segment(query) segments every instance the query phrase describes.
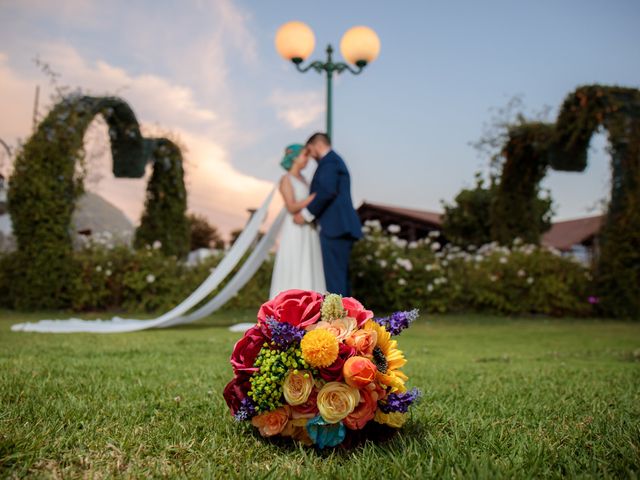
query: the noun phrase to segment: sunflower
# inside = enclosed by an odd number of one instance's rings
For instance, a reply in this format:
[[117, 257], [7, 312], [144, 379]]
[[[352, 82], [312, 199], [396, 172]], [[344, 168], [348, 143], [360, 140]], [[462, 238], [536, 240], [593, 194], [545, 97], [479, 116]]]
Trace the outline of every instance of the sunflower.
[[400, 370], [407, 362], [402, 351], [397, 348], [397, 340], [392, 340], [389, 332], [381, 325], [372, 320], [368, 320], [364, 326], [364, 330], [368, 330], [375, 331], [377, 336], [376, 345], [373, 352], [373, 361], [378, 369], [376, 379], [382, 385], [391, 388], [390, 392], [405, 392], [406, 388], [404, 384], [409, 378]]

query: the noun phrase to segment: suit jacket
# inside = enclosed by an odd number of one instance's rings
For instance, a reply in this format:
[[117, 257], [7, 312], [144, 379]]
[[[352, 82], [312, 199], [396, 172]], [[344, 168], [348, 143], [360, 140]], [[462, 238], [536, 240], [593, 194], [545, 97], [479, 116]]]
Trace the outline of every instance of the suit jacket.
[[333, 238], [351, 238], [355, 240], [362, 237], [362, 227], [358, 216], [353, 207], [351, 195], [350, 174], [344, 162], [340, 156], [332, 150], [320, 160], [310, 186], [310, 191], [317, 194], [313, 201], [307, 206], [307, 210], [314, 215], [321, 229], [321, 235]]

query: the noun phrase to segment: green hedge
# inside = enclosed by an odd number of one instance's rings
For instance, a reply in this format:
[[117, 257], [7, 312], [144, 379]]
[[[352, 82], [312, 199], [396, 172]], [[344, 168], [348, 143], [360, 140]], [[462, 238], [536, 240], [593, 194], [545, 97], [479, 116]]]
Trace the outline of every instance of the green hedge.
[[[366, 237], [355, 245], [352, 261], [354, 295], [364, 303], [381, 312], [416, 307], [428, 312], [476, 311], [506, 314], [591, 315], [596, 312], [588, 297], [594, 297], [590, 270], [548, 249], [518, 242], [507, 248], [494, 243], [465, 249], [453, 246], [441, 247], [438, 238], [432, 237], [410, 244], [380, 230], [375, 222], [368, 222]], [[89, 244], [76, 253], [77, 275], [72, 283], [73, 309], [80, 312], [97, 311], [144, 313], [158, 313], [169, 310], [183, 300], [206, 278], [222, 257], [220, 253], [195, 266], [189, 266], [175, 257], [164, 255], [159, 246], [134, 249], [107, 241], [96, 241]], [[273, 263], [270, 259], [261, 267], [256, 275], [247, 285], [225, 308], [255, 309], [268, 298]], [[0, 261], [0, 305], [8, 306], [3, 287], [10, 282], [11, 269], [5, 268], [12, 257], [3, 257]], [[20, 266], [10, 263], [14, 269]]]
[[[189, 266], [174, 256], [168, 256], [163, 253], [160, 246], [132, 249], [123, 245], [113, 245], [108, 242], [92, 242], [78, 252], [76, 257], [79, 265], [79, 273], [74, 283], [74, 296], [72, 308], [77, 311], [121, 311], [139, 313], [159, 313], [169, 310], [178, 304], [194, 291], [201, 282], [205, 280], [221, 259], [224, 253], [219, 253], [194, 266]], [[268, 298], [273, 262], [267, 261], [240, 293], [228, 303], [224, 308], [256, 308]], [[224, 282], [217, 291], [224, 287]]]
[[541, 233], [550, 227], [550, 215], [545, 215], [544, 206], [540, 202], [540, 182], [547, 173], [548, 163], [545, 151], [538, 147], [550, 138], [551, 126], [540, 123], [532, 123], [513, 127], [509, 133], [509, 140], [502, 152], [506, 159], [503, 166], [500, 180], [495, 188], [496, 192], [492, 197], [492, 201], [489, 218], [492, 239], [502, 244], [509, 244], [517, 237], [527, 242], [539, 244]]

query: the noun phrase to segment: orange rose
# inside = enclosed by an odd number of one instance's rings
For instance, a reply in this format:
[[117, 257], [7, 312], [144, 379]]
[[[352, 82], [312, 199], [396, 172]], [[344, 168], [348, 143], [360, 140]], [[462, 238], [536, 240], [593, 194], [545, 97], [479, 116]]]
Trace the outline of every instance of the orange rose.
[[353, 356], [346, 360], [343, 369], [343, 375], [347, 384], [355, 388], [360, 389], [373, 382], [376, 376], [377, 370], [376, 366], [367, 358], [360, 356]]
[[377, 407], [377, 403], [381, 398], [382, 390], [375, 387], [375, 384], [372, 383], [360, 390], [360, 402], [356, 409], [343, 420], [343, 422], [347, 428], [354, 430], [362, 429], [366, 424], [368, 422], [374, 418]]
[[253, 417], [252, 420], [252, 424], [259, 429], [262, 436], [269, 437], [281, 433], [289, 420], [290, 410], [288, 406], [284, 406], [272, 411], [263, 413]]
[[377, 341], [377, 332], [373, 330], [356, 330], [346, 339], [345, 343], [350, 346], [356, 349], [357, 353], [363, 356], [371, 357]]

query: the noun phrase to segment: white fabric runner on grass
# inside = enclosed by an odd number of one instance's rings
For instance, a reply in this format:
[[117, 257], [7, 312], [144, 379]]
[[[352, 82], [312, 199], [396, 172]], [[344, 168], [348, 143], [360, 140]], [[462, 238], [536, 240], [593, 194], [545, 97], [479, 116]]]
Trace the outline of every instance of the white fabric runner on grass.
[[217, 288], [239, 263], [259, 234], [259, 230], [267, 215], [269, 206], [275, 192], [275, 188], [254, 215], [220, 263], [211, 274], [191, 295], [171, 310], [156, 318], [146, 320], [121, 318], [117, 316], [107, 320], [84, 320], [76, 318], [61, 320], [45, 320], [16, 324], [11, 327], [12, 331], [55, 333], [89, 332], [94, 333], [119, 333], [136, 331], [154, 328], [164, 328], [176, 325], [190, 323], [205, 317], [220, 308], [235, 295], [252, 277], [266, 258], [276, 239], [287, 211], [282, 210], [267, 233], [261, 240], [238, 272], [216, 296], [200, 308], [189, 314], [187, 314]]

